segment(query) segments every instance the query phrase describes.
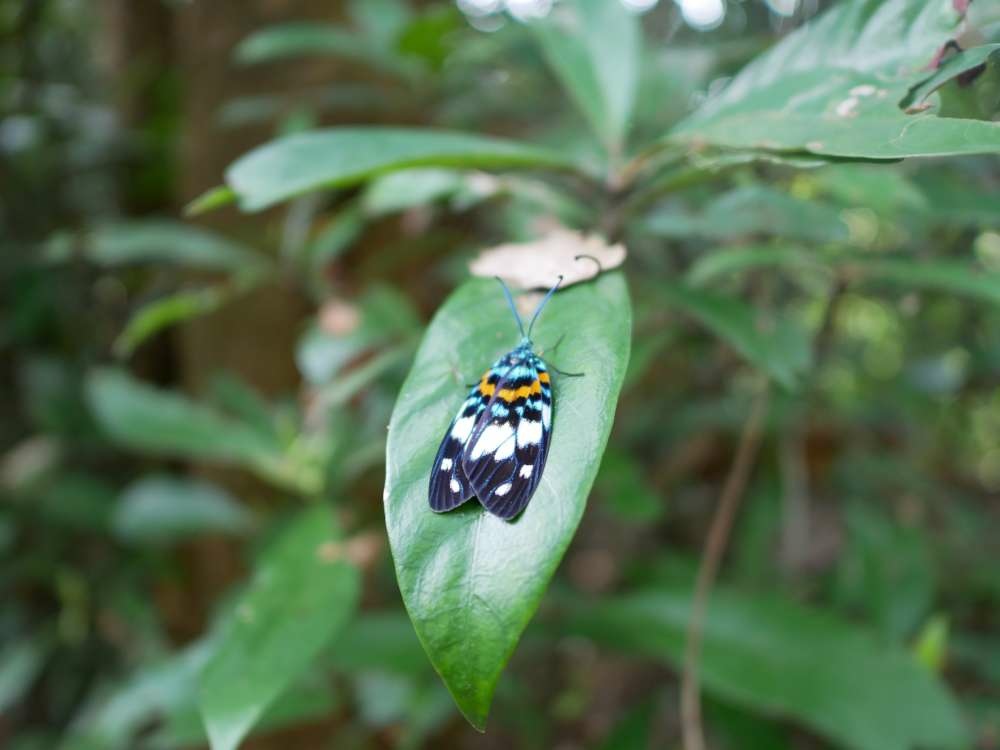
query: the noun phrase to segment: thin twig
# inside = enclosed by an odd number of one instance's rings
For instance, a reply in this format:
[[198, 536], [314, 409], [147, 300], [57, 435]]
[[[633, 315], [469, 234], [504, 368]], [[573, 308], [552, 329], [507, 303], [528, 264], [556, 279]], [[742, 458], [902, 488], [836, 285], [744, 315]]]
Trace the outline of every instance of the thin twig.
[[712, 520], [698, 574], [687, 632], [685, 656], [681, 690], [681, 719], [684, 750], [705, 750], [706, 746], [702, 727], [699, 676], [703, 624], [708, 601], [747, 482], [755, 461], [761, 441], [769, 400], [769, 390], [766, 380], [755, 398], [741, 434], [735, 458], [730, 469]]

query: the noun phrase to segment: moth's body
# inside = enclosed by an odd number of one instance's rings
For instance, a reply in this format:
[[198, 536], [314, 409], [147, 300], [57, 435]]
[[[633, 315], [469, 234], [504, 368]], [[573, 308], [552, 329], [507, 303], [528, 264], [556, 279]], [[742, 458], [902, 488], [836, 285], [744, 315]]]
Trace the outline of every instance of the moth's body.
[[[528, 335], [523, 335], [519, 345], [496, 361], [473, 387], [442, 440], [430, 476], [429, 500], [431, 509], [437, 512], [450, 511], [475, 495], [488, 511], [504, 519], [512, 519], [524, 510], [540, 482], [550, 444], [553, 400], [549, 373], [544, 361], [534, 351]], [[557, 288], [558, 284], [549, 293], [538, 310]]]

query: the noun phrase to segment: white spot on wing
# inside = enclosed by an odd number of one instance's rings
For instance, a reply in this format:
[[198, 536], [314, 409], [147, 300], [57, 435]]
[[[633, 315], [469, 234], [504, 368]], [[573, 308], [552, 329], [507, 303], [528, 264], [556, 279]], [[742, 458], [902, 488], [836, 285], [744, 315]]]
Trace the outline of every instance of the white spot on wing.
[[456, 422], [451, 432], [452, 437], [460, 442], [464, 443], [468, 438], [474, 426], [475, 420], [475, 416], [468, 416], [460, 419]]
[[537, 421], [530, 421], [526, 420], [521, 422], [518, 428], [517, 439], [518, 446], [536, 445], [540, 442], [542, 435], [542, 423]]
[[[513, 431], [512, 427], [508, 422], [491, 424], [486, 427], [480, 435], [473, 448], [469, 458], [476, 460], [486, 453], [495, 453], [507, 440], [513, 436]], [[511, 454], [514, 448], [510, 448]]]
[[449, 458], [445, 458], [441, 460], [440, 469], [442, 471], [450, 471], [453, 464], [453, 460]]
[[551, 405], [547, 404], [543, 404], [541, 409], [542, 417], [542, 423], [547, 430], [551, 427]]
[[505, 496], [510, 490], [513, 484], [509, 483], [504, 483], [496, 488], [495, 493], [498, 496]]
[[456, 479], [452, 479], [449, 484], [450, 488], [453, 493], [457, 493], [460, 491], [461, 487], [459, 483]]
[[533, 464], [526, 464], [521, 467], [519, 474], [521, 477], [526, 479], [530, 478], [533, 472]]

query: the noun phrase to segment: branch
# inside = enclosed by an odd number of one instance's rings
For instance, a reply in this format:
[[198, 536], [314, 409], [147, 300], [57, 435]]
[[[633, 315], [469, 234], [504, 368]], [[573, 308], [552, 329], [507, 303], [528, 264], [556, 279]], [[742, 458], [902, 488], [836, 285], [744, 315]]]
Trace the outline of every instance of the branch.
[[761, 443], [764, 419], [768, 410], [769, 392], [766, 380], [755, 398], [741, 434], [735, 458], [730, 469], [712, 520], [698, 574], [687, 632], [681, 691], [681, 715], [683, 744], [684, 750], [705, 750], [705, 740], [702, 726], [699, 675], [702, 635], [705, 613], [710, 593], [715, 581], [734, 521]]

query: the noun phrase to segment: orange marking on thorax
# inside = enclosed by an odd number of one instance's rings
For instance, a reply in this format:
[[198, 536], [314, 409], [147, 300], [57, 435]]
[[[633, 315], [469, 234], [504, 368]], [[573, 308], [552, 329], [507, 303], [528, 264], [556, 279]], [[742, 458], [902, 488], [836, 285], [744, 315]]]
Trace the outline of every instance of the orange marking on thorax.
[[479, 390], [482, 395], [488, 398], [493, 396], [495, 389], [495, 385], [488, 382], [490, 373], [487, 371], [482, 378], [479, 385]]
[[530, 386], [523, 386], [517, 389], [501, 389], [498, 394], [504, 401], [511, 402], [519, 398], [526, 398], [532, 395], [541, 393], [541, 384], [537, 378]]

